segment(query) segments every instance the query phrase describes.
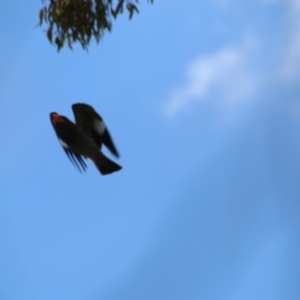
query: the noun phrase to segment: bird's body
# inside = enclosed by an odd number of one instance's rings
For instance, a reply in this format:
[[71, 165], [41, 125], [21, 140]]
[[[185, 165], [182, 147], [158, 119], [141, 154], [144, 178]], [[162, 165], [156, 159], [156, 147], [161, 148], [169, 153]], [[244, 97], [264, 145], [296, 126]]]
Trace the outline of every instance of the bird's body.
[[70, 121], [68, 120], [70, 122], [58, 123], [57, 122], [56, 127], [59, 133], [60, 133], [61, 141], [68, 145], [68, 147], [72, 149], [72, 150], [85, 157], [91, 157], [94, 153], [99, 151], [98, 147], [92, 139], [91, 137], [86, 135], [81, 129], [81, 128], [76, 125]]
[[[81, 114], [80, 107], [82, 106], [92, 108], [85, 104], [78, 104], [76, 108], [76, 115], [75, 113], [76, 124], [70, 121], [69, 119], [54, 112], [50, 113], [50, 119], [60, 142], [66, 153], [73, 163], [80, 169], [80, 167], [84, 170], [86, 169], [86, 165], [82, 157], [92, 159], [101, 174], [103, 175], [112, 173], [121, 169], [119, 165], [107, 158], [101, 151], [103, 133], [108, 132], [101, 117], [92, 109], [101, 120], [101, 124], [104, 129], [101, 134], [96, 126], [94, 126], [95, 122], [94, 114], [89, 111], [87, 113]], [[109, 140], [113, 146], [112, 148], [117, 154], [117, 152], [108, 133]]]

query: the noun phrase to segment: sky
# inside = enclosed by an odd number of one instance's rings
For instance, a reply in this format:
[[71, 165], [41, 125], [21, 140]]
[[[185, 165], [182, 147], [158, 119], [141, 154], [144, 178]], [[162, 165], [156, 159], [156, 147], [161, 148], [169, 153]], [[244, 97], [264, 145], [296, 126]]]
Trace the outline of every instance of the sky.
[[[300, 184], [300, 2], [296, 0], [190, 0], [186, 1], [172, 0], [157, 1], [152, 5], [140, 0], [139, 13], [130, 22], [126, 14], [115, 22], [111, 33], [105, 35], [99, 45], [92, 43], [87, 53], [77, 45], [72, 52], [67, 47], [59, 52], [47, 41], [43, 29], [34, 27], [38, 21], [38, 12], [42, 5], [40, 1], [2, 0], [0, 24], [0, 120], [1, 152], [0, 165], [0, 300], [7, 300], [70, 300], [212, 300], [298, 300], [300, 292]], [[87, 173], [80, 174], [69, 161], [59, 144], [50, 122], [49, 113], [55, 111], [73, 120], [71, 105], [76, 102], [89, 103], [103, 117], [121, 156], [117, 163], [123, 166], [122, 171], [103, 177], [89, 160]], [[102, 151], [113, 159], [107, 149]]]

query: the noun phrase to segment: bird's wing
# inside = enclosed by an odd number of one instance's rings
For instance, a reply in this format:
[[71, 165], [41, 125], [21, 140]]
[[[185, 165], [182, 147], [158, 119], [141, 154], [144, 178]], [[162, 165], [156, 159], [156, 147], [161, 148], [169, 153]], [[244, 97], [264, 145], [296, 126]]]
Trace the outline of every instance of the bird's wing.
[[80, 172], [85, 171], [86, 171], [87, 167], [87, 166], [81, 155], [76, 152], [72, 150], [68, 144], [68, 141], [73, 138], [72, 134], [68, 128], [67, 123], [67, 122], [71, 122], [66, 117], [60, 116], [59, 115], [55, 113], [51, 113], [50, 115], [50, 119], [58, 139], [66, 154], [72, 163]]
[[73, 164], [80, 172], [85, 171], [86, 171], [87, 167], [87, 166], [81, 155], [70, 149], [70, 147], [60, 139], [59, 140], [65, 152], [69, 158], [70, 160]]
[[86, 134], [93, 138], [94, 142], [96, 143], [99, 148], [101, 148], [101, 144], [104, 144], [111, 152], [113, 154], [117, 157], [119, 157], [119, 154], [113, 142], [110, 134], [101, 116], [96, 112], [92, 106], [85, 104], [81, 103], [77, 103], [72, 105], [72, 109], [75, 117], [76, 125], [80, 127]]

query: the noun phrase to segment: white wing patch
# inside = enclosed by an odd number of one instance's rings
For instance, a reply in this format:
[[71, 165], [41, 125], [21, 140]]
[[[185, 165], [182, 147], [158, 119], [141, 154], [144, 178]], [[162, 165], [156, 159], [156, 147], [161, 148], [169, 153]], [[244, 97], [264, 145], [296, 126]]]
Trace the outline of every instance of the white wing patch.
[[60, 139], [59, 140], [59, 141], [63, 148], [67, 149], [70, 148], [65, 142]]
[[94, 119], [94, 127], [98, 134], [102, 135], [104, 133], [105, 129], [105, 125], [103, 121], [98, 119]]

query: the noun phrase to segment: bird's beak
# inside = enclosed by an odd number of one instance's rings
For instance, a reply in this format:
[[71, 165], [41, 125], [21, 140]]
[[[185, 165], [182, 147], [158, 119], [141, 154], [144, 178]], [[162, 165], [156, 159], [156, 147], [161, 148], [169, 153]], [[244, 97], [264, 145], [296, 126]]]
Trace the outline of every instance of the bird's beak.
[[52, 116], [52, 120], [54, 124], [61, 123], [65, 123], [64, 119], [60, 116], [57, 114], [53, 114]]

